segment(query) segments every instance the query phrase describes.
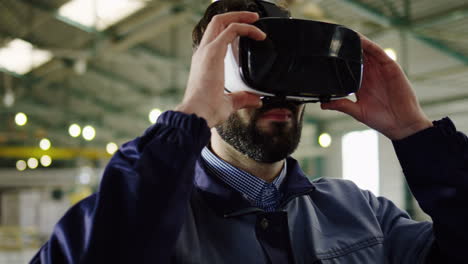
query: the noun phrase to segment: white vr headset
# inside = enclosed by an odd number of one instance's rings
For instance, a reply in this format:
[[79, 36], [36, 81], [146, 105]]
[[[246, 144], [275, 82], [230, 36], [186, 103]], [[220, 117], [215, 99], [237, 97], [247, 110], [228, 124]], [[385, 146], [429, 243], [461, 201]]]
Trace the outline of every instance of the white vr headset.
[[[283, 10], [268, 2], [262, 1], [255, 1], [265, 10], [261, 13], [262, 18], [253, 24], [258, 27], [267, 34], [267, 39], [263, 41], [258, 41], [245, 37], [241, 37], [229, 45], [225, 58], [225, 88], [227, 92], [247, 91], [263, 96], [280, 97], [291, 100], [298, 100], [306, 102], [326, 102], [331, 100], [345, 97], [357, 91], [361, 84], [363, 68], [362, 51], [360, 38], [357, 33], [343, 26], [334, 24], [307, 20], [292, 19]], [[268, 14], [273, 12], [274, 17]]]

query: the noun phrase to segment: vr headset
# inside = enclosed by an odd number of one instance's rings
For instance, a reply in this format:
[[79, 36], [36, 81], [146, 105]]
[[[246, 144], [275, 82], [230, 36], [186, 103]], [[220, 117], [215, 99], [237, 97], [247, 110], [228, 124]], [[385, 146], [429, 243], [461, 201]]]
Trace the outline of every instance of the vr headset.
[[268, 37], [263, 41], [256, 41], [246, 37], [241, 37], [229, 45], [225, 60], [225, 88], [226, 92], [246, 91], [268, 97], [279, 97], [290, 100], [297, 100], [305, 102], [324, 102], [345, 97], [358, 91], [361, 85], [363, 69], [363, 61], [360, 37], [357, 33], [343, 26], [339, 25], [308, 20], [294, 19], [290, 17], [288, 13], [272, 3], [264, 1], [255, 1], [260, 9], [260, 19], [253, 24], [266, 33]]

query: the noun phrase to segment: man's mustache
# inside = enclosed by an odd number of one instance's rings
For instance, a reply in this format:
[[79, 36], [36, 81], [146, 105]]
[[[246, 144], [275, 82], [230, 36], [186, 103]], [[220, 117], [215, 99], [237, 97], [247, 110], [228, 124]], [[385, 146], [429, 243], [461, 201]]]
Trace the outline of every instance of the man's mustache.
[[266, 96], [262, 98], [262, 100], [263, 104], [261, 108], [257, 109], [256, 114], [256, 115], [260, 115], [272, 109], [278, 108], [282, 108], [290, 110], [293, 114], [293, 115], [297, 115], [299, 108], [299, 106], [303, 104], [300, 101], [286, 100], [284, 98], [274, 97], [268, 97]]

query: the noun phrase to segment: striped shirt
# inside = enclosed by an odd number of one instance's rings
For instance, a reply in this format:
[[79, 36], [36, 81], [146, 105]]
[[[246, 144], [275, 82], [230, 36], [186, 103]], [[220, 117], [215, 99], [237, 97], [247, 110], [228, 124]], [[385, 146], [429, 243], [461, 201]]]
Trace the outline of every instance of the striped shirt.
[[279, 176], [275, 178], [273, 182], [269, 183], [257, 177], [237, 168], [216, 156], [213, 152], [210, 151], [208, 147], [205, 147], [202, 152], [202, 157], [209, 171], [214, 175], [220, 178], [224, 182], [231, 187], [242, 194], [244, 198], [245, 198], [251, 202], [251, 204], [268, 212], [271, 212], [276, 210], [279, 204], [280, 199], [282, 195], [279, 190], [280, 186], [286, 175], [286, 161]]

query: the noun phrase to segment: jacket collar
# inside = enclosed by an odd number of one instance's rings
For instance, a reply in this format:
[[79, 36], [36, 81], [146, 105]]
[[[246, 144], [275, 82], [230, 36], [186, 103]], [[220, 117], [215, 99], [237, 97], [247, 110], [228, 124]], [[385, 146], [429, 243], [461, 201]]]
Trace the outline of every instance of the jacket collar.
[[[249, 201], [238, 192], [229, 186], [217, 177], [209, 174], [205, 164], [200, 158], [196, 163], [195, 178], [195, 186], [207, 204], [218, 214], [224, 217], [229, 217], [258, 212], [263, 212], [263, 210], [252, 206]], [[315, 186], [309, 181], [296, 160], [290, 157], [287, 160], [287, 171], [286, 178], [282, 184], [280, 190], [284, 194], [279, 204], [283, 205], [285, 204], [294, 198], [303, 194], [311, 192], [315, 189]]]

